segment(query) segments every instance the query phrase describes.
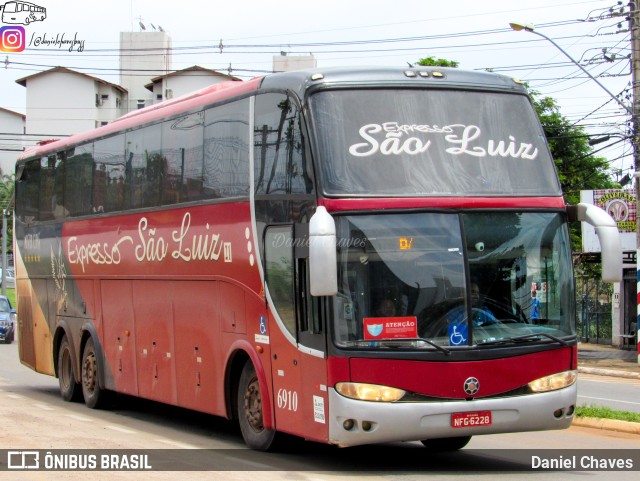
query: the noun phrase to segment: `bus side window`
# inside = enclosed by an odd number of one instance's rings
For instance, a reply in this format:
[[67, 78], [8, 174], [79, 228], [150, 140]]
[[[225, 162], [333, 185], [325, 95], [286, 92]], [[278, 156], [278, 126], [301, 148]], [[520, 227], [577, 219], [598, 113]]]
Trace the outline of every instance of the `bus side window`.
[[249, 196], [249, 120], [250, 106], [248, 98], [211, 108], [205, 111], [204, 146], [204, 167], [202, 176], [203, 186], [203, 196], [207, 198], [218, 198], [245, 197]]
[[87, 144], [70, 149], [66, 154], [66, 168], [68, 175], [65, 176], [65, 208], [71, 216], [76, 216], [87, 215], [91, 213], [93, 173], [94, 164], [93, 157], [93, 144]]
[[164, 178], [160, 180], [161, 186], [162, 205], [168, 205], [183, 202], [199, 200], [203, 198], [203, 135], [204, 113], [201, 111], [162, 123], [162, 151], [166, 164], [166, 170]]
[[161, 134], [162, 130], [161, 124], [155, 124], [126, 133], [126, 161], [125, 168], [126, 172], [125, 185], [125, 207], [134, 208], [154, 207], [160, 205], [162, 183], [166, 174], [167, 166], [166, 159], [162, 154]]
[[99, 140], [94, 143], [94, 160], [95, 166], [94, 170], [93, 191], [93, 209], [96, 213], [111, 212], [122, 210], [124, 206], [125, 173], [125, 160], [124, 156], [125, 146], [125, 137], [123, 133], [112, 137]]
[[294, 295], [293, 256], [293, 229], [291, 225], [284, 226], [269, 226], [265, 232], [265, 276], [268, 290], [277, 312], [289, 333], [295, 337], [296, 328]]
[[[66, 153], [63, 151], [56, 153], [53, 169], [53, 189], [51, 201], [51, 208], [55, 219], [65, 219], [69, 214], [64, 205], [65, 185], [65, 167]], [[51, 159], [54, 156], [50, 156]]]
[[55, 154], [41, 159], [39, 184], [40, 192], [39, 206], [40, 220], [46, 221], [54, 219], [52, 202], [53, 202], [55, 168]]
[[301, 113], [297, 103], [293, 99], [282, 94], [269, 93], [257, 96], [255, 104], [255, 123], [254, 127], [255, 147], [254, 186], [255, 194], [308, 194], [313, 192], [313, 182], [311, 178], [311, 165], [305, 150], [306, 144], [301, 118]]
[[39, 220], [38, 217], [40, 197], [40, 159], [25, 162], [24, 168], [19, 175], [17, 187], [17, 195], [16, 210], [20, 219], [24, 222], [30, 222], [34, 220]]

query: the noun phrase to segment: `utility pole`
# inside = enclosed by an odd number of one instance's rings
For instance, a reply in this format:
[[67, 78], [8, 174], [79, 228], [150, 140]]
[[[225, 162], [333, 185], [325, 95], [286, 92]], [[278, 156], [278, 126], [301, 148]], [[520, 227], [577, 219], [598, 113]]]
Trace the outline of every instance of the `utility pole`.
[[[639, 180], [640, 170], [640, 128], [638, 120], [640, 112], [640, 13], [638, 9], [640, 0], [631, 0], [629, 3], [630, 12], [629, 17], [629, 27], [631, 38], [631, 61], [632, 83], [632, 143], [633, 149], [635, 186], [637, 198], [640, 200]], [[640, 248], [640, 234], [637, 238], [637, 247]], [[636, 220], [636, 232], [640, 233], [638, 229], [640, 225]]]
[[[629, 17], [629, 26], [631, 38], [631, 59], [632, 81], [632, 140], [634, 164], [634, 183], [636, 195], [636, 280], [640, 274], [640, 223], [638, 217], [640, 213], [640, 129], [639, 121], [640, 109], [640, 13], [638, 8], [640, 5], [640, 0], [630, 0], [629, 3], [630, 12]], [[636, 323], [637, 321], [640, 307], [636, 301]], [[640, 365], [640, 343], [638, 343], [638, 362]], [[637, 296], [640, 292], [636, 291]]]
[[1, 260], [2, 264], [1, 285], [1, 292], [4, 297], [6, 294], [6, 288], [7, 266], [7, 222], [8, 212], [5, 208], [2, 212], [2, 237]]

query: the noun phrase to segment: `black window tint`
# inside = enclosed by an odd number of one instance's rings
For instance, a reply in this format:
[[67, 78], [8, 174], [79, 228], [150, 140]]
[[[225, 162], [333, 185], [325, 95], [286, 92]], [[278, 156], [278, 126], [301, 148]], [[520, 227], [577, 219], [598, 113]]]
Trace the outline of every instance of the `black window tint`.
[[162, 150], [166, 164], [166, 170], [161, 193], [163, 204], [171, 204], [198, 200], [203, 198], [204, 191], [203, 186], [203, 134], [204, 112], [199, 112], [163, 123], [162, 132]]
[[24, 222], [30, 222], [34, 220], [38, 220], [39, 205], [40, 199], [40, 160], [33, 160], [26, 163], [17, 185], [17, 195], [16, 210], [20, 219]]
[[125, 166], [126, 174], [125, 203], [127, 207], [134, 208], [150, 207], [160, 205], [162, 185], [166, 176], [167, 168], [166, 160], [162, 153], [161, 136], [162, 127], [160, 123], [130, 132], [126, 134], [126, 162]]
[[249, 195], [249, 100], [245, 99], [209, 109], [205, 113], [205, 123], [203, 188], [207, 197], [245, 197]]
[[53, 171], [52, 177], [49, 177], [48, 181], [53, 180], [53, 196], [51, 202], [53, 217], [56, 219], [65, 219], [69, 214], [69, 213], [65, 206], [64, 200], [65, 194], [64, 190], [65, 178], [65, 166], [66, 152], [59, 152], [54, 156], [50, 156], [49, 164]]
[[265, 94], [256, 97], [255, 108], [255, 123], [254, 128], [255, 144], [254, 186], [256, 194], [279, 194], [312, 193], [311, 166], [305, 155], [305, 142], [301, 122], [301, 113], [296, 102], [282, 94]]
[[47, 157], [43, 157], [41, 160], [40, 169], [40, 176], [39, 180], [40, 186], [40, 198], [39, 202], [40, 220], [50, 220], [54, 219], [55, 178], [56, 166], [56, 155], [54, 154]]
[[296, 322], [295, 317], [293, 265], [293, 231], [292, 226], [274, 226], [267, 228], [265, 235], [265, 248], [266, 266], [265, 273], [267, 284], [271, 298], [280, 317], [289, 332], [295, 336], [295, 330]]
[[94, 173], [93, 208], [97, 213], [104, 212], [111, 212], [121, 210], [124, 205], [125, 177], [125, 135], [117, 135], [117, 136], [97, 141], [94, 144], [94, 160], [95, 166]]
[[77, 216], [91, 214], [92, 200], [92, 193], [93, 171], [94, 166], [93, 157], [93, 144], [86, 145], [78, 146], [66, 152], [65, 168], [67, 172], [65, 179], [65, 193], [64, 202], [65, 208], [70, 216]]

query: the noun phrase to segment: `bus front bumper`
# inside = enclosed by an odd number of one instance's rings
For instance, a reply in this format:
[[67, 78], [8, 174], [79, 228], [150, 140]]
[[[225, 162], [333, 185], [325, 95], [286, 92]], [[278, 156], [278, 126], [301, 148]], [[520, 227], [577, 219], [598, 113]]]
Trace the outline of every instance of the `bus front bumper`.
[[[502, 398], [478, 399], [470, 401], [386, 403], [361, 401], [347, 398], [337, 393], [333, 388], [329, 388], [329, 433], [330, 443], [345, 447], [366, 444], [470, 436], [485, 434], [566, 429], [571, 425], [577, 394], [577, 384], [551, 392]], [[452, 427], [452, 414], [459, 413], [491, 412], [491, 425], [467, 427]]]

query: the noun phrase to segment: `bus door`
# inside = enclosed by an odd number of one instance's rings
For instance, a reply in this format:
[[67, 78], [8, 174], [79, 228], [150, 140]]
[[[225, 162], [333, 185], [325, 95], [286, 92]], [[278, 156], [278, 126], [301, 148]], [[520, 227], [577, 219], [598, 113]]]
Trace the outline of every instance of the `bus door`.
[[305, 244], [305, 225], [278, 225], [267, 227], [265, 231], [265, 277], [274, 313], [279, 318], [280, 332], [274, 333], [274, 329], [270, 329], [275, 420], [277, 430], [300, 435], [316, 440], [326, 439], [325, 409], [327, 405], [325, 345], [324, 330], [319, 317], [308, 317], [318, 305], [318, 300], [313, 300], [307, 291], [308, 270], [307, 265], [308, 248]]
[[295, 254], [296, 265], [297, 323], [297, 334], [302, 376], [301, 396], [300, 407], [305, 428], [305, 436], [310, 439], [327, 442], [328, 438], [327, 413], [328, 406], [327, 389], [327, 355], [325, 317], [326, 298], [310, 296], [309, 267], [308, 224], [297, 224], [296, 229], [296, 238], [306, 241], [296, 243]]

